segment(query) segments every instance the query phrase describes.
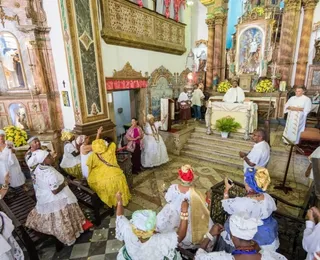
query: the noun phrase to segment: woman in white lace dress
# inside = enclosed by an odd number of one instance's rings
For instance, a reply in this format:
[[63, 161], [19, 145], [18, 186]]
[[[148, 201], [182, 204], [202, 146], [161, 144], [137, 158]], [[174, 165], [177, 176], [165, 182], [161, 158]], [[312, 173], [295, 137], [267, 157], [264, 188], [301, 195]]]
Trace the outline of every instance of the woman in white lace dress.
[[189, 165], [183, 165], [179, 171], [179, 178], [181, 182], [180, 184], [175, 184], [171, 185], [165, 195], [165, 199], [167, 203], [157, 215], [157, 231], [162, 232], [160, 233], [174, 231], [179, 226], [180, 220], [180, 206], [183, 200], [188, 200], [190, 204], [189, 210], [188, 212], [191, 217], [189, 221], [187, 233], [185, 239], [180, 244], [181, 247], [186, 248], [194, 248], [199, 245], [207, 231], [212, 227], [213, 223], [210, 217], [210, 214], [206, 204], [204, 196], [191, 185], [194, 178], [193, 168]]
[[180, 206], [180, 224], [177, 232], [172, 230], [171, 232], [163, 233], [155, 233], [156, 223], [156, 212], [149, 210], [139, 210], [134, 212], [130, 221], [124, 216], [124, 210], [122, 202], [122, 197], [121, 193], [117, 193], [116, 197], [117, 199], [116, 238], [121, 241], [124, 241], [124, 245], [120, 250], [117, 257], [118, 260], [148, 260], [146, 259], [155, 260], [180, 260], [181, 258], [180, 254], [176, 251], [177, 244], [185, 238], [189, 218], [188, 209], [188, 202], [184, 200]]
[[166, 118], [166, 115], [162, 121], [154, 121], [154, 116], [150, 114], [147, 117], [147, 122], [145, 123], [144, 130], [145, 133], [144, 138], [144, 148], [141, 155], [141, 162], [142, 166], [146, 168], [158, 166], [168, 162], [169, 160], [167, 151], [166, 146], [160, 134], [159, 133], [159, 129], [163, 123]]
[[[12, 234], [14, 227], [11, 220], [8, 217], [5, 213], [0, 211], [0, 260], [24, 260], [24, 255], [22, 250], [14, 238]], [[8, 190], [9, 180], [9, 174], [7, 173], [5, 177], [5, 180], [3, 185], [1, 186], [0, 191], [0, 200], [4, 197]]]
[[5, 182], [4, 181], [5, 175], [6, 175], [8, 171], [10, 175], [10, 186], [14, 188], [19, 187], [25, 184], [26, 179], [22, 171], [16, 156], [13, 143], [10, 141], [6, 141], [5, 136], [5, 132], [2, 130], [0, 130], [0, 184]]
[[201, 247], [196, 253], [195, 260], [262, 260], [286, 260], [285, 257], [273, 251], [263, 250], [259, 252], [259, 248], [255, 242], [254, 237], [258, 230], [258, 227], [264, 223], [260, 219], [254, 218], [250, 218], [247, 213], [243, 212], [239, 212], [231, 216], [229, 222], [230, 224], [231, 238], [235, 246], [235, 250], [231, 254], [224, 251], [207, 253], [205, 250], [210, 241], [214, 240], [214, 237], [220, 234], [223, 227], [218, 224], [213, 227], [202, 242]]
[[74, 244], [77, 237], [79, 237], [82, 232], [92, 226], [92, 223], [86, 220], [84, 215], [77, 202], [75, 195], [73, 194], [63, 176], [51, 166], [54, 161], [48, 151], [38, 150], [33, 152], [28, 162], [29, 167], [37, 166], [34, 171], [35, 180], [34, 181], [34, 187], [37, 200], [36, 206], [29, 214], [26, 223], [27, 227], [42, 233], [55, 236], [60, 241], [68, 246]]
[[[222, 200], [222, 205], [225, 211], [230, 215], [240, 212], [247, 212], [250, 217], [259, 218], [263, 220], [263, 225], [259, 226], [258, 231], [254, 238], [261, 248], [276, 252], [279, 246], [278, 231], [278, 222], [272, 217], [272, 213], [277, 210], [274, 200], [270, 195], [266, 193], [267, 188], [271, 181], [268, 170], [264, 168], [248, 168], [245, 174], [245, 178], [247, 194], [245, 197], [237, 197], [230, 200], [228, 193], [231, 186], [226, 179], [225, 184], [224, 200]], [[231, 246], [233, 246], [230, 236], [229, 225], [228, 219], [225, 224], [225, 231], [221, 235], [225, 242]]]

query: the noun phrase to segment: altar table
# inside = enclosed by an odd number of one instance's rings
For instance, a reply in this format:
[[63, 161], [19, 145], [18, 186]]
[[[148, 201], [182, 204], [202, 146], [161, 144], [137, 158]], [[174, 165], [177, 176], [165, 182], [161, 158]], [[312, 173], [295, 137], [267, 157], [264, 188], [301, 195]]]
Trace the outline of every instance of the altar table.
[[234, 120], [241, 124], [241, 128], [237, 131], [241, 133], [245, 133], [248, 137], [248, 134], [253, 132], [257, 128], [258, 122], [258, 105], [252, 102], [236, 103], [216, 102], [212, 102], [211, 128], [215, 130], [216, 121], [223, 117], [230, 116], [236, 119]]

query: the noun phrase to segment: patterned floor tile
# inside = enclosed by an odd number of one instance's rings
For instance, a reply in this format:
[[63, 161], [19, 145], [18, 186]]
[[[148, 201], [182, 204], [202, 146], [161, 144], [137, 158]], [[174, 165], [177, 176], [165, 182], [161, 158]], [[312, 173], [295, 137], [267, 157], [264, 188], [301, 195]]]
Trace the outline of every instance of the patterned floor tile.
[[81, 244], [77, 244], [73, 246], [72, 252], [70, 258], [71, 259], [79, 258], [83, 257], [87, 257], [89, 255], [89, 251], [91, 244], [92, 243], [83, 243]]
[[108, 240], [108, 228], [104, 228], [102, 229], [98, 229], [94, 230], [93, 235], [91, 239], [91, 242], [105, 241]]
[[95, 242], [91, 243], [88, 256], [90, 256], [91, 259], [91, 256], [105, 254], [106, 247], [107, 243], [107, 241], [98, 241], [100, 242]]
[[115, 239], [113, 240], [109, 240], [107, 241], [107, 245], [106, 249], [105, 254], [115, 253], [118, 252], [123, 245], [123, 242], [119, 241]]

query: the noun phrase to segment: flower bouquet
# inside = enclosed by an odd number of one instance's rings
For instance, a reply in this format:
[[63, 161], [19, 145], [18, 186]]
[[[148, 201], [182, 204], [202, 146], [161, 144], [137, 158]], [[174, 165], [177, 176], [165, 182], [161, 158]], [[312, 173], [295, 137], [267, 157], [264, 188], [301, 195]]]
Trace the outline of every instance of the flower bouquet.
[[267, 79], [263, 79], [265, 80], [261, 80], [257, 85], [256, 88], [256, 92], [261, 93], [266, 93], [270, 92], [269, 93], [274, 91], [274, 88], [272, 83], [271, 80]]
[[232, 84], [227, 80], [220, 82], [218, 85], [217, 91], [220, 93], [226, 93], [232, 86]]
[[6, 140], [9, 141], [13, 142], [13, 143], [15, 147], [19, 147], [27, 144], [27, 133], [23, 130], [17, 127], [13, 126], [8, 126], [3, 128], [6, 134]]

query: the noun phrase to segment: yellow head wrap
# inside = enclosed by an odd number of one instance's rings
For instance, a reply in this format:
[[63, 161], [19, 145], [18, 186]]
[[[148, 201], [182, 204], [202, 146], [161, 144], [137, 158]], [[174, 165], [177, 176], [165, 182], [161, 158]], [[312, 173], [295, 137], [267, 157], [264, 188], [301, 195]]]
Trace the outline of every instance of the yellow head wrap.
[[65, 128], [62, 132], [61, 140], [64, 141], [69, 141], [74, 135], [71, 130], [66, 129]]
[[103, 139], [99, 139], [92, 142], [92, 148], [93, 152], [98, 153], [96, 154], [101, 154], [107, 151], [107, 147], [106, 143]]
[[152, 114], [148, 114], [147, 116], [147, 120], [150, 121], [150, 120], [155, 118], [154, 117]]
[[270, 176], [268, 170], [265, 168], [261, 168], [257, 167], [257, 170], [254, 177], [258, 187], [260, 188], [264, 191], [266, 191], [268, 187], [271, 182]]

